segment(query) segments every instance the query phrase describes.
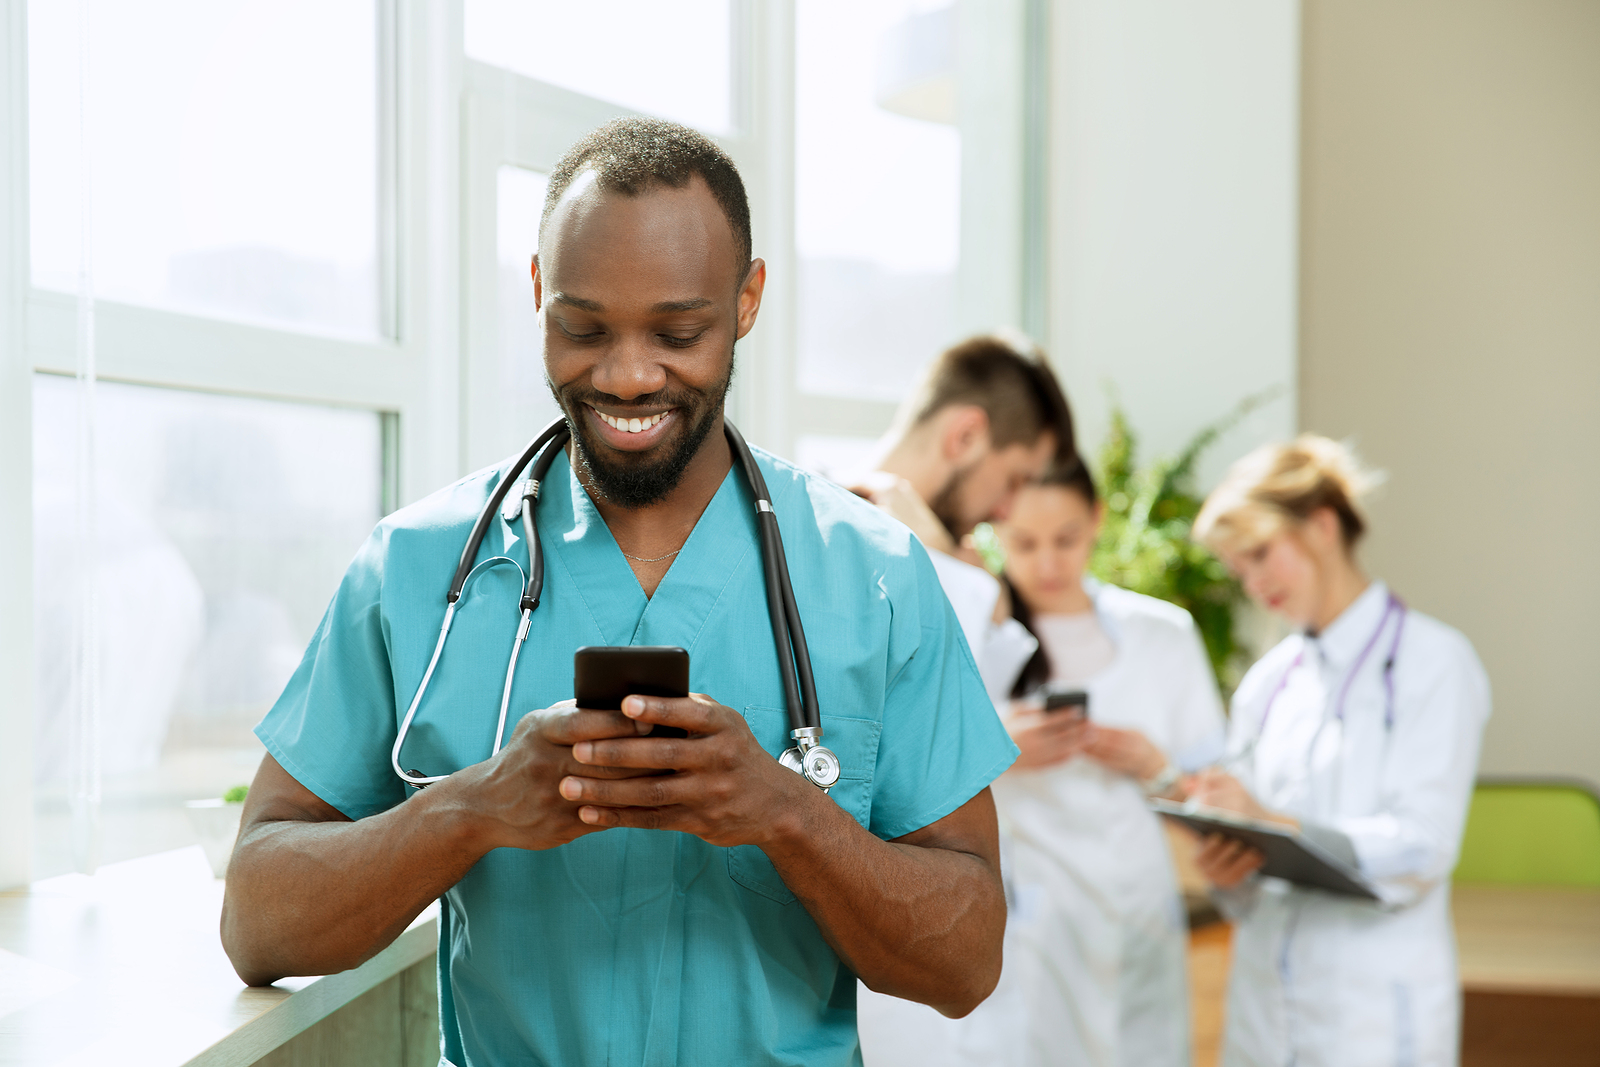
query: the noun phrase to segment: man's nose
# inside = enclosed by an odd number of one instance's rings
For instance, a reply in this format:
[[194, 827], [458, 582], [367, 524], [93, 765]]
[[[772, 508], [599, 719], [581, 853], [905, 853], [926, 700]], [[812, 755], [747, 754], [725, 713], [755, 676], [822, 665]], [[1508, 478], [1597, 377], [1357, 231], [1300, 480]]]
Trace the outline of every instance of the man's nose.
[[623, 338], [608, 348], [595, 365], [591, 373], [591, 384], [595, 389], [623, 400], [628, 400], [661, 390], [667, 385], [667, 373], [646, 342], [639, 339]]

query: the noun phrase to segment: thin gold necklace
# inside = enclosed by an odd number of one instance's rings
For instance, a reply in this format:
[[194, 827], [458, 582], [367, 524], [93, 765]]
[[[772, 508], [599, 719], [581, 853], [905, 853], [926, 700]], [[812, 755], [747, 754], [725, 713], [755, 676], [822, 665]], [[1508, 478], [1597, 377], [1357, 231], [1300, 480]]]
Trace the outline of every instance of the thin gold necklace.
[[622, 554], [627, 558], [634, 561], [644, 563], [654, 563], [659, 562], [673, 558], [683, 550], [680, 548], [665, 555], [653, 558], [646, 558], [638, 557], [623, 551]]

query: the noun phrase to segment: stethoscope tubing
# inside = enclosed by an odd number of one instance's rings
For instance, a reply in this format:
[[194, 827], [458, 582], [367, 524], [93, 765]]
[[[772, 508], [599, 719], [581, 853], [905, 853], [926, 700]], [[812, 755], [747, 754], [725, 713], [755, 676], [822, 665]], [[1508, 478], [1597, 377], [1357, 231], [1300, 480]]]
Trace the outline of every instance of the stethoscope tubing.
[[[1334, 707], [1334, 716], [1340, 723], [1344, 721], [1345, 704], [1351, 685], [1387, 626], [1392, 613], [1399, 612], [1399, 622], [1384, 665], [1386, 690], [1389, 699], [1385, 719], [1386, 727], [1393, 727], [1392, 672], [1408, 609], [1402, 600], [1390, 592], [1380, 622], [1343, 680]], [[1265, 705], [1259, 721], [1256, 736], [1260, 736], [1265, 728], [1276, 701], [1286, 687], [1295, 670], [1304, 662], [1305, 649], [1302, 645], [1295, 658], [1280, 677]]]
[[807, 644], [793, 590], [781, 535], [764, 478], [740, 432], [730, 423], [724, 422], [726, 434], [754, 495], [769, 614], [791, 728], [820, 727], [820, 716]]
[[[1352, 684], [1388, 626], [1391, 616], [1398, 614], [1398, 619], [1383, 666], [1386, 700], [1384, 721], [1386, 738], [1392, 731], [1395, 713], [1394, 702], [1393, 671], [1409, 608], [1391, 591], [1378, 624], [1342, 681], [1330, 715], [1325, 711], [1307, 748], [1307, 761], [1313, 758], [1322, 734], [1330, 719], [1343, 726], [1345, 719], [1345, 705]], [[1277, 699], [1286, 688], [1291, 677], [1305, 660], [1305, 649], [1303, 645], [1289, 666], [1279, 678], [1262, 711], [1257, 729], [1241, 752], [1227, 761], [1228, 765], [1235, 766], [1249, 759], [1254, 766], [1254, 756]]]
[[[400, 760], [403, 745], [440, 660], [461, 596], [475, 574], [483, 568], [510, 562], [522, 575], [521, 616], [504, 680], [492, 756], [502, 747], [516, 665], [542, 594], [545, 562], [537, 528], [536, 504], [540, 486], [556, 456], [564, 449], [571, 433], [564, 417], [551, 423], [525, 448], [491, 495], [474, 524], [447, 593], [445, 614], [428, 667], [400, 725], [391, 753], [391, 768], [403, 781], [419, 787], [444, 779], [447, 775], [426, 776], [419, 771], [403, 769]], [[811, 661], [789, 572], [781, 534], [765, 480], [745, 440], [732, 423], [724, 420], [725, 435], [753, 493], [768, 609], [791, 728], [797, 732], [810, 729], [821, 735], [821, 722]], [[511, 557], [497, 556], [475, 563], [488, 529], [515, 487], [521, 485], [520, 518], [530, 558], [526, 573]], [[519, 482], [514, 475], [528, 468], [528, 477]]]
[[[401, 768], [399, 759], [403, 743], [440, 659], [456, 609], [456, 601], [447, 602], [446, 614], [433, 652], [423, 678], [403, 720], [391, 753], [391, 765], [397, 775], [410, 784], [420, 786], [441, 780], [444, 776], [428, 776]], [[502, 746], [511, 689], [519, 653], [530, 629], [531, 609], [524, 609], [510, 656], [500, 704], [495, 738], [491, 755], [497, 754]], [[519, 563], [507, 556], [496, 556], [485, 560], [470, 570], [463, 588], [479, 570], [501, 564], [510, 564], [523, 573]]]

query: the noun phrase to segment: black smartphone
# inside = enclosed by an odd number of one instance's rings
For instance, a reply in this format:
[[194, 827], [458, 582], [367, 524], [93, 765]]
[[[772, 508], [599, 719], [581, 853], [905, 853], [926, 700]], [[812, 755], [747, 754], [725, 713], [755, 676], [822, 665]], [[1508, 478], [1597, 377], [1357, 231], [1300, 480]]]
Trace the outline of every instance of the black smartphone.
[[1046, 687], [1042, 690], [1044, 701], [1044, 711], [1052, 713], [1066, 711], [1075, 711], [1078, 716], [1085, 719], [1089, 717], [1089, 700], [1087, 692], [1081, 689], [1062, 689]]
[[[690, 659], [687, 650], [674, 646], [584, 646], [576, 650], [574, 657], [574, 694], [579, 708], [601, 710], [620, 710], [622, 700], [629, 695], [640, 695], [682, 698], [688, 695]], [[650, 736], [685, 737], [687, 732], [679, 728], [656, 725]]]

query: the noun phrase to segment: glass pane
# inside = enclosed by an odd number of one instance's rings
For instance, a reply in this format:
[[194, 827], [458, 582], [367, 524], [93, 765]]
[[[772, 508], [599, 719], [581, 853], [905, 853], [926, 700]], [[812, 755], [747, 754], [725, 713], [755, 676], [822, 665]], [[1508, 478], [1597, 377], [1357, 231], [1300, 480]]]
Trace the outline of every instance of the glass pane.
[[376, 29], [374, 0], [89, 0], [88, 160], [79, 149], [79, 4], [34, 0], [29, 4], [32, 273], [36, 286], [72, 291], [78, 285], [84, 171], [91, 173], [93, 287], [102, 298], [321, 331], [369, 336], [379, 331]]
[[837, 481], [845, 481], [870, 469], [879, 441], [875, 438], [837, 435], [805, 434], [797, 437], [795, 449], [796, 463], [800, 466]]
[[555, 418], [559, 411], [546, 382], [529, 266], [536, 249], [538, 226], [548, 182], [547, 174], [503, 164], [497, 174], [497, 206], [498, 312], [499, 318], [501, 407], [497, 421], [507, 430], [493, 457], [506, 455], [525, 446], [540, 428]]
[[665, 117], [713, 133], [729, 132], [733, 124], [731, 82], [732, 24], [729, 0], [610, 0], [578, 4], [557, 0], [465, 0], [464, 46], [467, 56], [634, 110]]
[[97, 385], [96, 552], [78, 551], [75, 481], [77, 385], [71, 378], [37, 375], [34, 384], [37, 878], [72, 868], [67, 773], [77, 688], [73, 662], [78, 623], [73, 588], [85, 568], [94, 565], [98, 591], [101, 744], [104, 794], [102, 863], [195, 843], [182, 802], [219, 796], [229, 787], [250, 782], [263, 751], [250, 732], [282, 690], [349, 561], [380, 516], [380, 417], [374, 413], [107, 383]]
[[796, 245], [798, 260], [797, 382], [804, 392], [898, 400], [923, 364], [952, 340], [956, 266], [959, 247], [960, 139], [954, 125], [907, 117], [879, 106], [880, 66], [887, 36], [919, 10], [911, 0], [808, 0], [796, 5]]

